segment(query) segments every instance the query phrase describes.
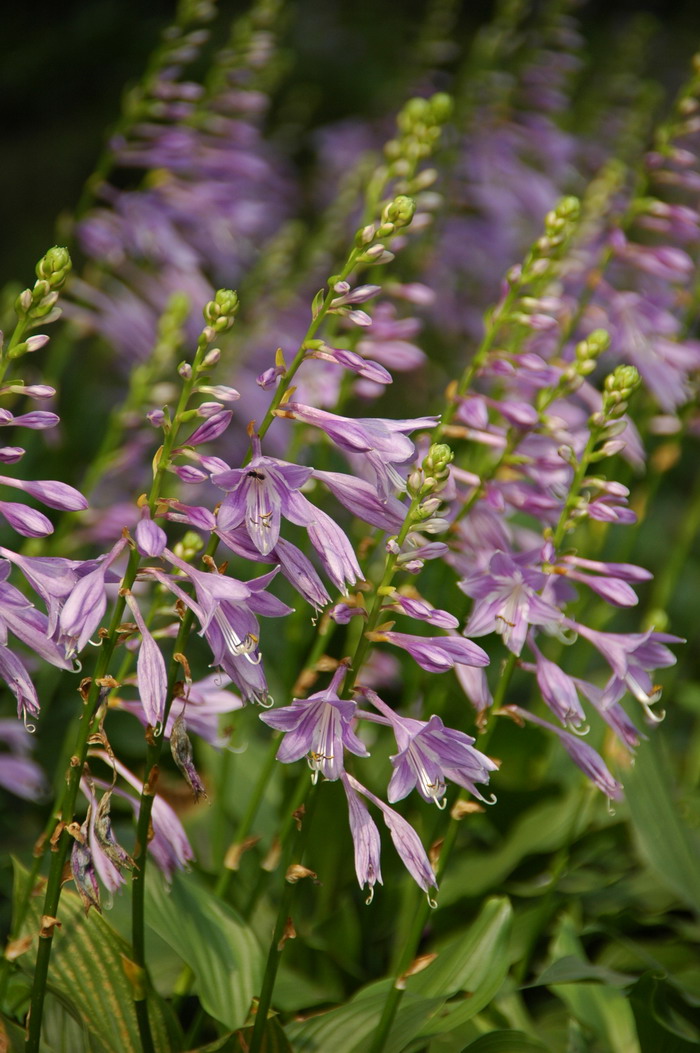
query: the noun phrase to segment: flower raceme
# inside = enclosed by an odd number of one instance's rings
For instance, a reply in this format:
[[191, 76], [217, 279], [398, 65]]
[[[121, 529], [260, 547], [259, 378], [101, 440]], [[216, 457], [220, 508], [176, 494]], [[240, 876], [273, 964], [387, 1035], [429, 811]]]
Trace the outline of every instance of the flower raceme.
[[481, 800], [486, 800], [474, 784], [487, 782], [497, 765], [473, 746], [474, 738], [448, 727], [434, 714], [427, 722], [398, 716], [370, 687], [357, 688], [358, 693], [369, 701], [378, 713], [358, 709], [356, 701], [341, 698], [339, 693], [350, 663], [347, 659], [339, 664], [328, 687], [304, 699], [294, 699], [292, 705], [261, 714], [261, 721], [285, 734], [276, 756], [282, 763], [291, 763], [306, 756], [315, 782], [320, 774], [328, 781], [342, 780], [348, 800], [350, 826], [355, 845], [356, 872], [361, 886], [368, 886], [371, 894], [376, 881], [381, 881], [379, 862], [379, 835], [360, 796], [366, 797], [382, 811], [398, 852], [412, 876], [426, 892], [435, 882], [425, 853], [415, 832], [406, 821], [347, 772], [345, 764], [346, 751], [362, 758], [369, 757], [369, 751], [353, 729], [357, 721], [362, 719], [392, 727], [400, 751], [391, 758], [394, 771], [388, 787], [388, 801], [393, 803], [404, 798], [415, 788], [424, 800], [444, 808], [447, 779], [461, 786]]

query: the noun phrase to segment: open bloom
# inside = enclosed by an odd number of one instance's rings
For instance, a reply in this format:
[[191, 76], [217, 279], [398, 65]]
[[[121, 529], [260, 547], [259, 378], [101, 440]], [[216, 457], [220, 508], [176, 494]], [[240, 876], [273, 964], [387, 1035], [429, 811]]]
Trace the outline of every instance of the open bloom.
[[525, 641], [529, 626], [556, 623], [561, 619], [561, 612], [537, 593], [547, 584], [547, 575], [527, 564], [531, 562], [532, 556], [529, 552], [515, 558], [504, 552], [496, 552], [491, 558], [488, 571], [481, 571], [459, 582], [459, 588], [477, 601], [464, 631], [469, 635], [480, 636], [493, 632], [500, 633], [507, 648], [516, 655], [520, 654]]
[[316, 780], [319, 772], [328, 780], [337, 780], [344, 770], [344, 752], [346, 748], [358, 756], [369, 756], [367, 749], [355, 734], [352, 727], [357, 707], [354, 701], [340, 699], [337, 692], [347, 671], [347, 666], [341, 662], [327, 688], [304, 699], [294, 699], [291, 706], [261, 714], [261, 719], [270, 726], [286, 733], [277, 753], [277, 759], [284, 763], [290, 763], [306, 755]]
[[473, 746], [475, 740], [465, 733], [445, 726], [439, 716], [433, 715], [427, 722], [399, 716], [372, 689], [364, 689], [363, 694], [391, 725], [399, 750], [391, 759], [394, 770], [388, 789], [388, 801], [393, 803], [406, 797], [414, 787], [427, 803], [433, 801], [440, 807], [444, 806], [445, 782], [447, 778], [467, 789], [481, 800], [485, 800], [474, 783], [488, 782], [491, 772], [497, 769], [497, 765]]
[[227, 492], [218, 514], [217, 527], [224, 537], [243, 524], [251, 540], [261, 555], [271, 554], [278, 544], [282, 517], [307, 529], [309, 537], [332, 581], [342, 590], [363, 577], [353, 549], [343, 530], [327, 514], [315, 506], [299, 490], [314, 472], [311, 468], [291, 464], [272, 457], [262, 455], [259, 437], [252, 436], [253, 457], [245, 468], [213, 472], [211, 481]]

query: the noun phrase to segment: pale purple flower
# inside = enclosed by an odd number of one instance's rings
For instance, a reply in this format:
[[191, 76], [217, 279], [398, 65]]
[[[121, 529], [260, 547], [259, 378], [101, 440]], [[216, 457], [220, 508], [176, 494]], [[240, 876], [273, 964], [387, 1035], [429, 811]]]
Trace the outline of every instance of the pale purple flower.
[[23, 504], [12, 502], [0, 501], [0, 513], [14, 530], [23, 536], [37, 538], [44, 537], [52, 533], [54, 528], [49, 519], [37, 510]]
[[[213, 673], [198, 681], [191, 682], [182, 688], [183, 694], [174, 698], [169, 712], [164, 731], [165, 739], [170, 738], [171, 730], [175, 721], [181, 714], [186, 713], [188, 729], [213, 746], [219, 749], [226, 745], [227, 738], [219, 733], [219, 719], [221, 715], [238, 710], [244, 706], [244, 702], [237, 694], [227, 689], [231, 682], [230, 678], [220, 673]], [[132, 713], [145, 725], [148, 721], [141, 700], [132, 701], [120, 699], [118, 704], [120, 708]]]
[[125, 600], [133, 615], [141, 637], [137, 661], [137, 681], [140, 699], [149, 725], [159, 730], [162, 722], [167, 696], [167, 673], [164, 659], [159, 647], [148, 628], [132, 593], [128, 592], [125, 596]]
[[595, 749], [583, 741], [581, 737], [570, 733], [516, 706], [511, 706], [507, 708], [521, 719], [536, 724], [555, 733], [574, 762], [595, 785], [611, 799], [620, 799], [623, 794], [623, 787], [612, 775], [602, 759]]
[[405, 481], [397, 466], [409, 465], [414, 456], [416, 448], [406, 433], [420, 429], [433, 429], [439, 418], [427, 417], [399, 420], [379, 418], [348, 418], [296, 402], [288, 402], [277, 412], [283, 416], [292, 417], [319, 428], [341, 449], [350, 454], [359, 455], [360, 463], [368, 466], [374, 476], [377, 488], [382, 497], [387, 497], [394, 489], [405, 490]]
[[[347, 793], [348, 789], [360, 793], [381, 810], [385, 822], [389, 830], [396, 850], [407, 869], [418, 885], [428, 894], [431, 888], [437, 888], [437, 883], [427, 855], [417, 834], [406, 820], [349, 774], [344, 774], [343, 781]], [[364, 829], [360, 827], [352, 833], [364, 834]]]
[[[156, 793], [153, 799], [151, 822], [154, 836], [149, 840], [148, 847], [156, 863], [169, 882], [176, 869], [187, 869], [190, 861], [195, 857], [181, 822], [173, 809], [160, 794]], [[100, 749], [89, 754], [103, 760], [108, 767], [116, 769], [117, 773], [136, 791], [135, 795], [118, 787], [113, 792], [127, 801], [136, 816], [138, 815], [143, 784], [123, 763]]]
[[256, 548], [264, 556], [272, 553], [279, 539], [282, 516], [307, 529], [310, 539], [332, 581], [342, 590], [363, 577], [352, 547], [344, 533], [330, 517], [315, 506], [299, 491], [312, 474], [312, 469], [287, 463], [261, 454], [259, 439], [255, 435], [252, 440], [254, 454], [248, 467], [213, 473], [212, 481], [227, 492], [218, 514], [217, 528], [226, 534], [243, 524]]
[[547, 583], [547, 575], [532, 566], [532, 552], [514, 557], [504, 552], [497, 552], [491, 558], [487, 572], [478, 572], [458, 582], [460, 589], [475, 599], [474, 608], [465, 628], [465, 633], [472, 636], [481, 636], [494, 632], [501, 634], [507, 648], [516, 655], [520, 654], [530, 626], [556, 623], [561, 620], [561, 612], [537, 594]]
[[627, 689], [644, 708], [648, 719], [654, 722], [659, 721], [650, 708], [660, 697], [661, 688], [653, 683], [649, 675], [651, 671], [676, 664], [676, 657], [665, 645], [669, 643], [684, 643], [683, 638], [651, 630], [643, 633], [620, 634], [595, 630], [567, 618], [562, 623], [590, 641], [610, 665], [613, 675], [606, 688], [604, 698], [611, 703], [618, 701], [622, 694], [621, 689]]
[[291, 609], [275, 597], [263, 592], [278, 570], [245, 584], [227, 575], [197, 571], [165, 548], [164, 557], [194, 584], [197, 602], [177, 585], [176, 581], [156, 568], [150, 567], [145, 570], [192, 609], [200, 623], [200, 634], [205, 636], [212, 652], [212, 665], [220, 666], [237, 685], [247, 699], [263, 703], [268, 699], [267, 686], [258, 649], [260, 630], [255, 613], [271, 617], [285, 616]]
[[373, 632], [370, 637], [379, 642], [386, 642], [407, 651], [420, 666], [430, 672], [443, 673], [458, 664], [482, 667], [489, 664], [489, 658], [482, 648], [461, 636], [425, 637], [391, 631]]
[[79, 580], [67, 598], [59, 617], [59, 625], [61, 638], [65, 643], [67, 653], [71, 654], [82, 651], [94, 631], [98, 628], [106, 609], [106, 596], [105, 592], [108, 570], [121, 553], [126, 545], [126, 539], [120, 538], [98, 566]]
[[369, 756], [367, 749], [352, 729], [357, 707], [355, 701], [339, 699], [338, 690], [347, 672], [347, 664], [341, 662], [327, 688], [311, 695], [306, 699], [294, 699], [291, 706], [260, 714], [260, 719], [270, 726], [285, 733], [276, 758], [284, 763], [291, 763], [306, 755], [315, 781], [319, 772], [328, 780], [337, 780], [344, 770], [344, 752], [346, 748], [358, 756]]
[[85, 510], [88, 506], [87, 500], [74, 488], [62, 482], [53, 480], [46, 480], [28, 481], [0, 475], [0, 484], [19, 489], [54, 509], [74, 511]]
[[0, 785], [13, 794], [31, 801], [39, 801], [45, 798], [49, 789], [47, 780], [41, 768], [30, 756], [32, 740], [30, 734], [24, 726], [14, 719], [0, 719], [0, 741], [9, 747], [10, 752], [0, 753]]
[[465, 788], [480, 800], [485, 799], [474, 784], [488, 782], [492, 771], [497, 770], [497, 764], [474, 747], [474, 738], [460, 731], [445, 726], [438, 716], [432, 715], [427, 722], [399, 716], [371, 689], [363, 688], [362, 693], [383, 716], [395, 735], [399, 752], [390, 758], [394, 769], [389, 785], [387, 796], [390, 803], [403, 799], [415, 788], [424, 800], [444, 808], [445, 780], [450, 780]]
[[399, 611], [409, 616], [443, 629], [454, 629], [458, 627], [459, 623], [458, 619], [447, 611], [436, 608], [419, 598], [397, 592], [392, 595], [389, 607]]
[[362, 799], [353, 789], [347, 776], [343, 774], [341, 778], [348, 802], [348, 811], [350, 827], [354, 848], [355, 870], [360, 887], [368, 889], [367, 904], [371, 903], [374, 895], [374, 887], [377, 882], [383, 884], [380, 865], [381, 843], [378, 829]]
[[159, 557], [163, 552], [167, 543], [167, 537], [162, 528], [152, 520], [147, 508], [142, 512], [142, 517], [135, 529], [135, 539], [140, 555], [147, 557]]

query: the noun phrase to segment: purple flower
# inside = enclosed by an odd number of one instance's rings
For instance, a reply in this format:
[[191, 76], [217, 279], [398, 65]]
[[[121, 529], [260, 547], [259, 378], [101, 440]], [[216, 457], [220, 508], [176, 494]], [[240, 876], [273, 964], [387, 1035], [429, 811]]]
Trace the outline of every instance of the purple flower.
[[277, 759], [284, 763], [296, 761], [306, 754], [316, 780], [319, 772], [328, 780], [337, 780], [344, 770], [344, 750], [348, 749], [357, 756], [369, 756], [367, 749], [357, 737], [352, 729], [357, 707], [355, 701], [339, 699], [337, 691], [347, 672], [347, 664], [341, 662], [327, 688], [304, 699], [294, 699], [291, 706], [261, 714], [260, 719], [270, 726], [284, 732], [285, 736], [277, 753]]
[[605, 696], [612, 703], [621, 697], [620, 689], [627, 689], [644, 708], [648, 719], [656, 723], [658, 719], [649, 707], [661, 697], [661, 688], [652, 682], [648, 672], [675, 664], [677, 658], [664, 644], [685, 642], [682, 638], [669, 634], [650, 630], [644, 633], [617, 634], [595, 630], [566, 618], [563, 623], [590, 641], [608, 662], [614, 675], [606, 687]]
[[541, 625], [560, 622], [562, 616], [560, 611], [537, 594], [547, 583], [547, 574], [528, 565], [533, 557], [530, 553], [514, 557], [504, 552], [496, 552], [491, 559], [487, 573], [479, 572], [459, 582], [459, 587], [476, 601], [464, 632], [469, 635], [482, 636], [492, 632], [500, 632], [507, 648], [516, 655], [520, 654], [530, 625]]
[[[432, 888], [437, 888], [437, 883], [427, 855], [417, 834], [406, 820], [350, 775], [344, 774], [342, 778], [348, 799], [351, 791], [360, 793], [381, 810], [385, 822], [389, 830], [395, 847], [403, 863], [418, 885], [427, 893]], [[363, 863], [367, 855], [367, 869], [371, 863], [373, 873], [378, 865], [378, 857], [369, 854], [369, 847], [376, 851], [376, 841], [372, 840], [371, 844], [366, 851], [364, 844], [356, 845], [356, 856], [361, 855]], [[353, 834], [366, 838], [368, 835], [364, 825], [356, 824], [351, 830]], [[366, 869], [363, 873], [365, 880], [361, 884], [369, 883]]]
[[93, 633], [99, 625], [106, 610], [106, 597], [105, 592], [107, 573], [111, 565], [118, 557], [126, 545], [126, 539], [120, 538], [98, 566], [79, 580], [66, 600], [60, 615], [59, 622], [61, 638], [65, 642], [67, 654], [71, 654], [82, 651]]
[[394, 465], [407, 465], [414, 456], [415, 446], [406, 433], [420, 429], [433, 429], [439, 418], [429, 417], [400, 420], [377, 418], [348, 418], [295, 402], [288, 402], [278, 411], [279, 415], [295, 418], [323, 430], [339, 448], [350, 454], [358, 454], [361, 463], [368, 466], [375, 478], [377, 489], [382, 497], [388, 497], [394, 489], [405, 490], [404, 478]]
[[517, 706], [509, 706], [509, 710], [521, 719], [534, 723], [556, 734], [574, 762], [595, 785], [611, 799], [621, 799], [623, 792], [623, 787], [611, 774], [604, 762], [596, 750], [586, 743], [578, 736], [563, 730]]
[[0, 741], [10, 748], [10, 753], [4, 752], [0, 755], [0, 785], [12, 793], [30, 801], [44, 800], [48, 790], [48, 785], [45, 775], [37, 763], [30, 758], [31, 736], [25, 727], [14, 719], [0, 719]]
[[260, 629], [255, 613], [276, 617], [290, 613], [290, 608], [275, 597], [264, 593], [264, 589], [277, 572], [273, 571], [259, 579], [245, 584], [227, 575], [197, 571], [165, 548], [163, 556], [193, 583], [197, 599], [196, 603], [172, 578], [153, 567], [146, 568], [147, 572], [167, 588], [192, 609], [200, 623], [200, 634], [205, 636], [212, 652], [212, 665], [220, 666], [236, 684], [247, 699], [263, 703], [268, 699], [267, 685], [257, 647], [260, 635]]
[[485, 755], [473, 747], [475, 740], [461, 731], [445, 727], [441, 719], [434, 714], [427, 722], [398, 716], [372, 689], [364, 688], [361, 692], [383, 716], [394, 732], [399, 752], [391, 758], [394, 771], [389, 784], [387, 796], [390, 804], [402, 799], [415, 787], [427, 803], [433, 801], [440, 807], [444, 807], [445, 780], [449, 779], [466, 789], [481, 800], [485, 799], [475, 786], [475, 782], [488, 782], [492, 771], [497, 770], [497, 765]]
[[158, 557], [162, 554], [167, 543], [167, 537], [163, 529], [152, 520], [147, 508], [142, 511], [142, 517], [135, 529], [135, 539], [140, 555], [147, 557]]
[[[194, 855], [183, 827], [174, 810], [160, 795], [156, 794], [153, 800], [152, 815], [153, 836], [147, 846], [157, 864], [169, 881], [176, 869], [186, 869]], [[90, 755], [98, 757], [115, 770], [136, 791], [138, 795], [116, 788], [113, 792], [126, 800], [133, 810], [135, 816], [138, 815], [140, 804], [139, 795], [143, 788], [142, 782], [116, 758], [110, 758], [106, 752], [98, 750]]]
[[442, 673], [458, 664], [483, 667], [489, 664], [489, 658], [482, 648], [461, 636], [424, 637], [392, 631], [378, 632], [369, 633], [370, 638], [379, 642], [386, 642], [406, 650], [420, 666], [430, 672]]
[[300, 488], [312, 474], [312, 469], [291, 464], [261, 454], [259, 437], [252, 436], [254, 455], [246, 468], [217, 472], [212, 475], [212, 482], [228, 492], [219, 511], [217, 525], [222, 532], [229, 533], [243, 523], [256, 549], [264, 556], [272, 553], [279, 539], [282, 516], [307, 529], [311, 541], [319, 555], [330, 578], [342, 590], [363, 577], [352, 547], [344, 533], [327, 514], [317, 508], [300, 493]]
[[141, 637], [137, 663], [137, 680], [140, 698], [149, 725], [159, 730], [162, 720], [167, 697], [167, 673], [164, 658], [156, 642], [145, 623], [138, 606], [132, 594], [128, 592], [125, 596], [126, 602], [132, 612]]
[[341, 774], [342, 783], [347, 796], [350, 827], [354, 848], [355, 868], [360, 888], [368, 887], [367, 905], [373, 900], [375, 882], [383, 883], [380, 866], [381, 843], [378, 829], [363, 801], [350, 784], [348, 777]]

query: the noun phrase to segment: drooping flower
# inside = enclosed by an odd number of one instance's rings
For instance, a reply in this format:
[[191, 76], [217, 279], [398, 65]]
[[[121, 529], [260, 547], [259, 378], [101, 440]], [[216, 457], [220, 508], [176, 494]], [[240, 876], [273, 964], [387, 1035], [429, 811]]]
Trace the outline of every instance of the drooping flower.
[[482, 636], [492, 632], [500, 633], [508, 649], [516, 655], [520, 654], [530, 626], [560, 622], [562, 616], [560, 611], [537, 593], [547, 583], [547, 575], [532, 566], [532, 553], [514, 557], [504, 552], [497, 552], [492, 556], [487, 573], [479, 572], [460, 581], [459, 588], [477, 601], [465, 628], [465, 633], [472, 636]]
[[474, 783], [489, 781], [490, 774], [498, 766], [484, 754], [474, 748], [474, 739], [461, 731], [446, 727], [438, 716], [433, 715], [427, 722], [399, 716], [370, 688], [362, 688], [362, 694], [383, 716], [394, 732], [399, 752], [390, 758], [394, 769], [389, 785], [387, 796], [390, 804], [402, 799], [415, 787], [424, 800], [444, 807], [444, 796], [448, 779], [467, 789], [480, 800], [485, 800]]
[[252, 436], [253, 456], [245, 468], [214, 472], [211, 480], [227, 493], [218, 513], [217, 527], [224, 535], [243, 525], [258, 551], [264, 556], [272, 553], [279, 539], [282, 517], [307, 529], [309, 537], [331, 579], [342, 590], [363, 577], [353, 549], [345, 534], [329, 516], [314, 505], [299, 491], [314, 472], [311, 468], [300, 466], [262, 455], [259, 437]]
[[357, 707], [355, 701], [339, 699], [338, 690], [347, 672], [347, 664], [340, 663], [327, 689], [310, 695], [307, 699], [294, 699], [291, 706], [263, 713], [259, 716], [266, 724], [286, 733], [277, 753], [277, 759], [284, 763], [291, 763], [306, 755], [315, 780], [320, 772], [328, 780], [337, 780], [344, 770], [344, 752], [346, 748], [359, 757], [369, 756], [367, 749], [352, 729]]
[[368, 634], [370, 639], [380, 642], [386, 642], [406, 650], [420, 666], [430, 672], [442, 673], [459, 664], [482, 667], [489, 664], [489, 658], [482, 648], [461, 636], [425, 637], [393, 631], [378, 631]]
[[[347, 773], [340, 776], [349, 799], [351, 791], [357, 793], [365, 797], [380, 809], [393, 841], [396, 850], [407, 869], [418, 885], [427, 893], [432, 888], [437, 888], [437, 882], [425, 850], [416, 832], [402, 816]], [[364, 881], [358, 876], [362, 884], [368, 883], [372, 889], [369, 870], [371, 864], [371, 875], [378, 869], [378, 855], [370, 855], [367, 850], [367, 866], [362, 872]], [[355, 823], [351, 828], [352, 836], [367, 837], [367, 832], [364, 824]], [[356, 855], [361, 854], [363, 864], [365, 860], [365, 846], [361, 843], [356, 849]], [[376, 851], [376, 842], [373, 838], [370, 847]]]

